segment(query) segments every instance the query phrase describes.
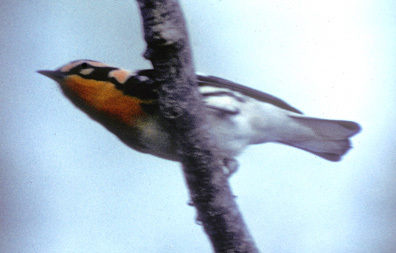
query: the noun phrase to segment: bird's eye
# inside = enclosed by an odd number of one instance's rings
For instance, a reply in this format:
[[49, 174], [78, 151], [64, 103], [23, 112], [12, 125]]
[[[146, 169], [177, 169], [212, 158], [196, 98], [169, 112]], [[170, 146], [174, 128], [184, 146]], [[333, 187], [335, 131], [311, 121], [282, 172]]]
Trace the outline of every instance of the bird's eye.
[[82, 69], [83, 68], [87, 68], [88, 66], [89, 65], [85, 62], [81, 64]]

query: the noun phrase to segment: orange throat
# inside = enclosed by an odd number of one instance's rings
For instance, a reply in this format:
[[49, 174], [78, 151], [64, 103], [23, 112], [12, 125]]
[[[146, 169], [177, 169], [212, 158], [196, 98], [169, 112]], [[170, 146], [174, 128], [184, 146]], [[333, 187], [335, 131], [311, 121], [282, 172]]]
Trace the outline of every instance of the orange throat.
[[[138, 98], [126, 95], [115, 87], [111, 82], [99, 81], [91, 79], [85, 79], [77, 75], [73, 75], [66, 78], [61, 84], [62, 88], [70, 99], [75, 103], [82, 102], [82, 106], [89, 107], [90, 111], [88, 114], [95, 113], [102, 114], [131, 126], [135, 125], [137, 120], [142, 118], [145, 114], [141, 106], [142, 100]], [[89, 116], [95, 116], [94, 114]]]

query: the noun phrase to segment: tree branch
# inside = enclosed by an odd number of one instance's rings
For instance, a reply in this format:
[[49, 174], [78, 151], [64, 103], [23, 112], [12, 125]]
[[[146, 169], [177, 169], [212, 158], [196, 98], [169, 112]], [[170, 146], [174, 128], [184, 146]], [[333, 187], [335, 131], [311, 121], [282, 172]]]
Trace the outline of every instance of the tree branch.
[[243, 220], [222, 168], [224, 157], [221, 157], [206, 128], [204, 110], [197, 87], [189, 41], [184, 19], [177, 0], [137, 0], [143, 19], [144, 30], [147, 49], [144, 56], [151, 61], [157, 74], [156, 81], [162, 84], [159, 93], [161, 114], [168, 126], [168, 130], [174, 139], [179, 145], [179, 151], [186, 181], [189, 188], [191, 199], [198, 212], [198, 216], [216, 252], [258, 252]]

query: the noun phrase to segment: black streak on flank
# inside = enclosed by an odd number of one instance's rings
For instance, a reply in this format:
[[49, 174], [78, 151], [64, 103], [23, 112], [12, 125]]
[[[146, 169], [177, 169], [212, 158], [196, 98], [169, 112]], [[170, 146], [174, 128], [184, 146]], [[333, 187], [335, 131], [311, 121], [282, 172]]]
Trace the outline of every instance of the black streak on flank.
[[157, 101], [156, 102], [150, 103], [140, 103], [140, 105], [145, 113], [152, 115], [151, 114], [157, 115], [159, 112], [159, 105]]

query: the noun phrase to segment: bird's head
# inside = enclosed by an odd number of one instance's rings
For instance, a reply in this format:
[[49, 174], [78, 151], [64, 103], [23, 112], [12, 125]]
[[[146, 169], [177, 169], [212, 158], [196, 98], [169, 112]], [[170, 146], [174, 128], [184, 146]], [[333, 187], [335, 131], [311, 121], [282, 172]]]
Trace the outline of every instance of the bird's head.
[[108, 115], [105, 117], [121, 119], [124, 122], [130, 124], [134, 114], [135, 116], [142, 114], [141, 103], [148, 101], [140, 98], [139, 90], [133, 87], [141, 87], [140, 83], [133, 81], [136, 73], [130, 71], [111, 66], [97, 61], [87, 60], [78, 60], [69, 63], [55, 70], [40, 70], [36, 71], [58, 82], [64, 93], [74, 104], [92, 117], [97, 118], [97, 115]]

